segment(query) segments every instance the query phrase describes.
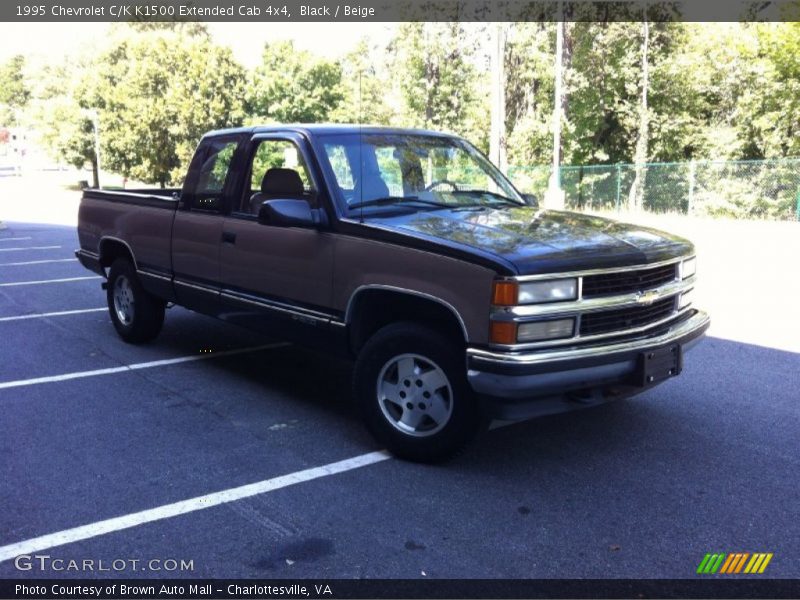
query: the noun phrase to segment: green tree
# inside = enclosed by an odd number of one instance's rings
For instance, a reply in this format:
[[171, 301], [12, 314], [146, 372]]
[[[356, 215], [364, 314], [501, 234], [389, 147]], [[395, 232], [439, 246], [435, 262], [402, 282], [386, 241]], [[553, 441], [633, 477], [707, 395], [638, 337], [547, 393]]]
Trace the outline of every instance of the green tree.
[[505, 104], [506, 108], [506, 132], [508, 143], [508, 162], [513, 165], [532, 165], [549, 163], [552, 150], [552, 116], [554, 95], [553, 52], [555, 41], [555, 29], [552, 23], [538, 23], [516, 23], [509, 26], [505, 60], [506, 84]]
[[754, 83], [753, 75], [759, 70], [753, 56], [757, 46], [752, 24], [710, 23], [674, 23], [667, 26], [671, 32], [672, 48], [666, 57], [656, 55], [652, 70], [651, 87], [651, 136], [650, 155], [653, 160], [666, 162], [696, 159], [741, 159], [749, 152], [739, 131], [739, 100]]
[[570, 62], [565, 74], [567, 97], [566, 124], [564, 128], [563, 154], [566, 164], [629, 162], [633, 156], [638, 122], [640, 91], [640, 24], [627, 22], [589, 23], [570, 23], [567, 32]]
[[18, 120], [17, 113], [26, 107], [31, 97], [31, 93], [24, 77], [25, 59], [23, 55], [15, 55], [0, 65], [0, 125], [16, 125]]
[[80, 97], [82, 104], [99, 111], [104, 167], [130, 178], [163, 186], [180, 182], [199, 138], [208, 130], [240, 125], [244, 116], [242, 103], [245, 75], [243, 69], [234, 59], [229, 49], [216, 46], [205, 36], [187, 37], [170, 31], [156, 30], [137, 33], [121, 40], [100, 58], [95, 70], [82, 81]]
[[39, 134], [40, 140], [54, 157], [78, 169], [83, 169], [89, 164], [93, 173], [93, 187], [100, 185], [95, 147], [94, 128], [91, 120], [85, 111], [86, 102], [81, 96], [82, 91], [80, 83], [90, 69], [90, 64], [84, 61], [72, 59], [67, 59], [60, 63], [52, 63], [44, 66], [34, 79], [31, 105], [32, 121]]
[[462, 23], [415, 23], [402, 24], [393, 43], [393, 58], [392, 73], [399, 86], [403, 107], [401, 121], [410, 126], [447, 130], [463, 135], [484, 148], [488, 147], [488, 106], [479, 100], [476, 68], [473, 61], [477, 39], [469, 33]]
[[742, 93], [738, 106], [741, 116], [747, 116], [747, 122], [742, 124], [740, 137], [747, 141], [746, 147], [755, 158], [773, 158], [789, 156], [800, 156], [800, 22], [755, 25], [758, 48], [752, 61], [757, 70], [750, 79], [754, 85]]
[[252, 82], [248, 87], [247, 110], [251, 120], [290, 123], [310, 123], [327, 121], [344, 100], [345, 94], [342, 84], [342, 69], [338, 63], [316, 57], [306, 51], [297, 50], [291, 42], [277, 42], [265, 45], [261, 63], [252, 74]]
[[342, 87], [345, 98], [331, 114], [331, 120], [338, 122], [363, 123], [388, 126], [395, 122], [398, 107], [386, 101], [391, 96], [392, 78], [389, 66], [388, 46], [377, 43], [369, 43], [366, 39], [362, 39], [354, 50], [347, 54], [342, 61]]

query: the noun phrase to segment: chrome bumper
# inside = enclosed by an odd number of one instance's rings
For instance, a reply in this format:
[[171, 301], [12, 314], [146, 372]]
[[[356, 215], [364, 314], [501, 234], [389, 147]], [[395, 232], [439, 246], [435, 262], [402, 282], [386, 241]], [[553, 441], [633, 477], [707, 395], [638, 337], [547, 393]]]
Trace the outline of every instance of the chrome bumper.
[[622, 383], [634, 373], [643, 352], [679, 343], [684, 352], [696, 344], [710, 325], [710, 317], [705, 313], [697, 310], [692, 316], [651, 337], [602, 345], [531, 352], [496, 352], [473, 348], [467, 348], [467, 372], [469, 382], [475, 392], [482, 396], [509, 400], [531, 399], [559, 395], [576, 390], [587, 390], [606, 387]]

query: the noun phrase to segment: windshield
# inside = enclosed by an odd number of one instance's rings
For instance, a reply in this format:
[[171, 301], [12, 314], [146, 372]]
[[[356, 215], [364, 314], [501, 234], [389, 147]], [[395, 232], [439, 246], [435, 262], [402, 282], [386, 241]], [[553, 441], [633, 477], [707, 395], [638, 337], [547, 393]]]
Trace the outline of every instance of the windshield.
[[467, 142], [454, 138], [416, 134], [384, 133], [360, 134], [321, 135], [323, 147], [337, 182], [341, 197], [350, 210], [373, 206], [399, 205], [416, 210], [434, 210], [444, 208], [477, 207], [498, 207], [524, 204], [524, 201], [497, 169]]

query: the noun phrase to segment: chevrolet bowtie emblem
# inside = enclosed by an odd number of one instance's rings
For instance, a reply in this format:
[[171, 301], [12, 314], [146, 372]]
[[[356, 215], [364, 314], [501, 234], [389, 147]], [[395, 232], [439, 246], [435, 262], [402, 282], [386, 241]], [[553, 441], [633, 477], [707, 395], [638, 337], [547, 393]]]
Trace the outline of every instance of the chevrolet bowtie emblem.
[[650, 305], [660, 298], [659, 292], [654, 290], [654, 291], [643, 292], [639, 292], [636, 299], [637, 303], [644, 305]]

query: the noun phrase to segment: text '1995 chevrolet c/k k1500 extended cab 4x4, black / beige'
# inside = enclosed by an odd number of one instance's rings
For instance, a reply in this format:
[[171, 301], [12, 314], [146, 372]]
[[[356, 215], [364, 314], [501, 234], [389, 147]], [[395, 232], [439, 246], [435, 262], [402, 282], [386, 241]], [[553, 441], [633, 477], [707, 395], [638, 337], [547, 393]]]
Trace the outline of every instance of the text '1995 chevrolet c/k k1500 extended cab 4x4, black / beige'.
[[104, 277], [111, 320], [124, 341], [151, 341], [161, 329], [167, 304], [173, 303], [287, 340], [354, 357], [354, 395], [369, 429], [392, 453], [424, 462], [446, 457], [464, 445], [488, 418], [517, 419], [588, 406], [641, 391], [681, 373], [685, 352], [704, 335], [710, 318], [692, 305], [696, 260], [691, 242], [659, 231], [580, 214], [539, 209], [535, 199], [521, 194], [475, 147], [459, 137], [426, 131], [335, 125], [273, 126], [213, 131], [201, 139], [181, 190], [84, 191], [79, 213], [79, 261]]

